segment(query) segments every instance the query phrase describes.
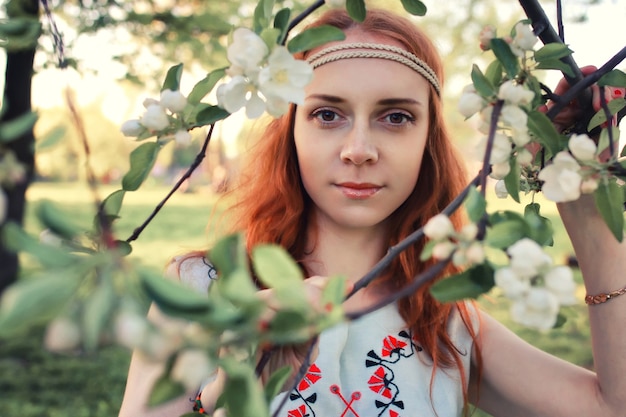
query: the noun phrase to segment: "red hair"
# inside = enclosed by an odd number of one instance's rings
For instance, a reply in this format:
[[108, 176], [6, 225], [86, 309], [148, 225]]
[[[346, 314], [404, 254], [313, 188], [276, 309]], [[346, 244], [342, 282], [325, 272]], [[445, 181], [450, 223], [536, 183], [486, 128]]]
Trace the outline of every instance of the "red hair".
[[[305, 239], [311, 202], [303, 187], [299, 172], [293, 133], [295, 105], [287, 114], [270, 122], [251, 154], [253, 158], [245, 167], [240, 184], [236, 191], [238, 195], [235, 205], [234, 229], [246, 231], [248, 249], [260, 243], [274, 243], [285, 247], [297, 261], [305, 257]], [[429, 133], [418, 180], [412, 194], [391, 216], [388, 246], [394, 245], [415, 230], [423, 226], [427, 220], [439, 213], [458, 195], [467, 184], [465, 169], [452, 144], [444, 123], [441, 99], [431, 85], [429, 104]], [[473, 325], [475, 319], [465, 303], [441, 304], [431, 296], [427, 285], [409, 297], [399, 301], [400, 313], [416, 340], [433, 361], [434, 368], [455, 366], [460, 370], [463, 387], [467, 386], [461, 355], [446, 331], [453, 308], [457, 308], [472, 338], [477, 337]], [[393, 39], [427, 63], [435, 72], [442, 84], [443, 72], [441, 59], [430, 39], [409, 20], [382, 10], [368, 10], [365, 22], [354, 22], [344, 10], [334, 9], [324, 14], [310, 26], [331, 25], [345, 31], [352, 29]], [[424, 242], [420, 242], [403, 252], [377, 281], [398, 289], [412, 281], [413, 277], [427, 269], [433, 261], [422, 262], [419, 258]], [[463, 215], [457, 212], [450, 217], [457, 230], [463, 222]], [[441, 277], [458, 271], [450, 264]], [[463, 392], [467, 405], [467, 392]], [[299, 57], [306, 58], [306, 52]]]

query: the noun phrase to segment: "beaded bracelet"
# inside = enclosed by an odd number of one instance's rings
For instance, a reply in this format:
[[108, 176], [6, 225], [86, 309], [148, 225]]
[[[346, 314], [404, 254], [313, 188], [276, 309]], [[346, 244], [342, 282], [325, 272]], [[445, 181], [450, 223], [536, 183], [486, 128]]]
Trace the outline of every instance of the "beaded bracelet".
[[626, 287], [607, 293], [604, 293], [596, 295], [586, 295], [585, 300], [586, 305], [593, 305], [605, 303], [609, 300], [618, 296], [626, 293]]
[[208, 415], [203, 406], [201, 400], [201, 390], [197, 395], [194, 401], [193, 411], [197, 412], [201, 414]]

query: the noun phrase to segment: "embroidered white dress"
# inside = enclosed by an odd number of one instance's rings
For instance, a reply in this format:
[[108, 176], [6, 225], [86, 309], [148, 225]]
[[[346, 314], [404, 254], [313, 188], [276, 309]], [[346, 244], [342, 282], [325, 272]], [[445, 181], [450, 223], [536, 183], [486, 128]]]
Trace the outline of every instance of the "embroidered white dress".
[[[279, 415], [286, 417], [456, 417], [461, 415], [463, 407], [463, 393], [460, 374], [457, 369], [438, 369], [431, 385], [432, 369], [430, 360], [407, 330], [396, 305], [390, 305], [355, 321], [341, 324], [323, 332], [320, 336], [318, 357], [292, 392], [279, 394], [272, 402], [271, 407], [274, 412], [283, 401]], [[215, 272], [210, 265], [198, 258], [185, 260], [180, 266], [181, 281], [201, 291], [206, 291], [211, 279], [215, 279]], [[462, 358], [465, 371], [465, 380], [469, 380], [472, 340], [457, 312], [449, 322], [448, 331]]]

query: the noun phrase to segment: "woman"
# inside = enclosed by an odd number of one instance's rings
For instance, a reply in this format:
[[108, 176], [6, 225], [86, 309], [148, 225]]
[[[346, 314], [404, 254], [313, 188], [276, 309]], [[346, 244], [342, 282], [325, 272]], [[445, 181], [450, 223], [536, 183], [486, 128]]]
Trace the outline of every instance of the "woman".
[[[303, 55], [315, 68], [304, 103], [270, 124], [258, 144], [239, 191], [235, 229], [245, 231], [248, 247], [267, 242], [282, 244], [303, 267], [312, 300], [331, 276], [344, 275], [353, 283], [366, 273], [392, 246], [442, 210], [467, 183], [442, 119], [441, 100], [442, 66], [431, 41], [408, 21], [383, 11], [369, 10], [364, 23], [354, 23], [344, 11], [334, 10], [323, 15], [314, 25], [329, 24], [344, 30], [347, 39], [309, 51]], [[287, 399], [281, 415], [352, 416], [460, 416], [472, 403], [495, 416], [619, 416], [626, 401], [626, 360], [621, 353], [626, 347], [626, 335], [615, 328], [615, 318], [626, 316], [626, 298], [589, 307], [597, 374], [556, 359], [528, 345], [469, 303], [439, 304], [423, 288], [412, 296], [352, 323], [339, 326], [322, 333], [309, 372]], [[603, 293], [624, 286], [621, 273], [626, 267], [626, 247], [617, 243], [588, 198], [558, 206], [575, 248], [589, 294]], [[190, 410], [190, 394], [154, 410], [146, 411], [146, 397], [161, 369], [134, 355], [121, 415], [173, 416]], [[430, 265], [419, 261], [421, 244], [404, 252], [376, 283], [358, 292], [344, 304], [347, 311], [364, 309], [401, 287]], [[220, 373], [201, 390], [199, 398], [205, 409], [211, 411], [224, 377]], [[192, 256], [179, 260], [175, 268], [184, 282], [194, 278], [203, 260]], [[302, 346], [284, 348], [269, 367], [288, 363], [298, 368]], [[274, 409], [287, 393], [280, 394], [271, 405]], [[455, 213], [453, 223], [459, 228], [463, 219]]]

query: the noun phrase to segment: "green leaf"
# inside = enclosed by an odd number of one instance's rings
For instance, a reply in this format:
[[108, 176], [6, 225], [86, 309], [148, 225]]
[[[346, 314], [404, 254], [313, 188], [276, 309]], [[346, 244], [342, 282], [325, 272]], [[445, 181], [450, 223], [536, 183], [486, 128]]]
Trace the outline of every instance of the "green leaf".
[[226, 408], [229, 416], [244, 417], [269, 417], [269, 409], [262, 386], [255, 375], [254, 370], [251, 365], [233, 358], [226, 358], [220, 362], [227, 375], [223, 394]]
[[200, 111], [196, 116], [196, 121], [193, 127], [198, 127], [213, 124], [230, 116], [229, 112], [217, 106], [209, 106]]
[[156, 382], [152, 388], [148, 401], [148, 405], [151, 407], [157, 406], [182, 395], [185, 393], [185, 387], [180, 383], [172, 380], [165, 376], [161, 376]]
[[499, 38], [493, 38], [490, 42], [491, 47], [497, 59], [499, 60], [508, 76], [508, 77], [512, 79], [516, 77], [520, 70], [517, 56], [512, 52], [510, 47], [508, 43], [503, 39]]
[[524, 217], [530, 229], [530, 238], [537, 242], [540, 246], [553, 246], [553, 229], [551, 221], [547, 218], [540, 215], [540, 205], [536, 203], [531, 203], [526, 206], [524, 210]]
[[180, 283], [166, 278], [147, 269], [143, 268], [138, 270], [141, 285], [143, 289], [156, 305], [168, 314], [187, 313], [204, 314], [210, 312], [212, 307], [206, 295], [184, 286]]
[[[607, 121], [607, 119], [603, 109], [601, 108], [591, 119], [588, 125], [588, 130], [590, 131], [594, 128], [602, 124]], [[618, 113], [622, 108], [626, 107], [626, 98], [617, 98], [607, 103], [607, 106], [611, 115]]]
[[174, 91], [178, 91], [180, 87], [180, 81], [182, 76], [183, 68], [183, 64], [181, 63], [170, 67], [167, 73], [161, 91], [167, 90], [168, 89]]
[[468, 270], [441, 280], [435, 283], [430, 290], [431, 294], [440, 302], [450, 302], [470, 298], [475, 298], [489, 291], [495, 284], [493, 276], [495, 271], [487, 264], [485, 264], [475, 266]]
[[569, 65], [558, 59], [545, 59], [537, 64], [535, 68], [537, 69], [550, 70], [558, 70], [569, 76], [574, 77], [575, 75], [572, 69]]
[[277, 13], [275, 17], [273, 26], [280, 31], [278, 39], [278, 44], [283, 44], [284, 41], [287, 34], [287, 30], [290, 22], [291, 10], [288, 8], [283, 8]]
[[346, 278], [341, 276], [336, 276], [329, 280], [324, 288], [322, 292], [322, 305], [327, 306], [328, 304], [335, 305], [340, 305], [344, 301], [346, 294]]
[[346, 0], [346, 8], [349, 15], [352, 19], [358, 22], [364, 22], [366, 15], [366, 8], [364, 0]]
[[280, 35], [280, 30], [276, 28], [264, 28], [260, 34], [261, 38], [267, 46], [270, 51], [277, 43]]
[[121, 189], [115, 191], [105, 198], [101, 205], [103, 213], [108, 216], [117, 216], [122, 206], [123, 201], [126, 191]]
[[51, 319], [63, 310], [76, 291], [81, 281], [79, 274], [68, 271], [46, 271], [34, 277], [22, 279], [5, 290], [0, 301], [0, 336], [9, 337], [36, 324]]
[[136, 191], [149, 175], [155, 163], [161, 147], [157, 142], [149, 142], [141, 145], [132, 151], [130, 155], [130, 169], [124, 176], [122, 180], [122, 186], [125, 191]]
[[132, 247], [128, 242], [120, 240], [115, 240], [116, 249], [118, 253], [122, 256], [126, 256], [132, 253]]
[[622, 87], [626, 88], [626, 74], [622, 71], [617, 69], [613, 69], [613, 70], [604, 75], [599, 79], [597, 84], [600, 86], [605, 86]]
[[105, 272], [101, 276], [102, 280], [85, 301], [81, 318], [81, 327], [83, 338], [84, 347], [87, 352], [93, 352], [98, 346], [104, 329], [111, 317], [112, 312], [116, 303], [117, 297], [111, 280], [111, 276]]
[[57, 126], [37, 139], [35, 144], [36, 148], [36, 153], [47, 151], [48, 149], [52, 148], [60, 142], [64, 137], [67, 131], [65, 127], [61, 126]]
[[252, 309], [261, 304], [261, 300], [256, 296], [257, 288], [254, 284], [250, 275], [246, 268], [238, 268], [228, 274], [221, 276], [215, 285], [221, 295], [232, 303], [248, 305], [247, 306]]
[[291, 375], [292, 369], [290, 366], [287, 365], [280, 368], [271, 375], [264, 387], [265, 399], [268, 404], [280, 393], [283, 387]]
[[475, 63], [472, 68], [471, 74], [471, 78], [473, 82], [475, 88], [478, 93], [485, 98], [490, 98], [497, 94], [495, 88], [487, 78], [483, 74], [479, 68]]
[[465, 200], [464, 205], [470, 220], [474, 223], [479, 222], [485, 213], [487, 204], [484, 196], [479, 192], [475, 186], [472, 186], [469, 190], [468, 194]]
[[60, 209], [52, 202], [48, 200], [43, 200], [36, 206], [36, 214], [39, 220], [45, 227], [49, 229], [55, 234], [66, 239], [70, 239], [84, 232], [82, 227], [74, 223], [74, 218]]
[[492, 226], [487, 229], [487, 234], [485, 242], [490, 246], [495, 248], [502, 249], [506, 248], [521, 239], [529, 236], [529, 227], [524, 219], [520, 214], [510, 211], [500, 211], [491, 214], [489, 218], [489, 224]]
[[624, 231], [624, 192], [614, 179], [606, 182], [601, 182], [594, 193], [594, 197], [595, 203], [606, 224], [618, 241], [622, 242]]
[[559, 59], [571, 55], [573, 51], [566, 45], [562, 43], [557, 42], [547, 44], [542, 47], [534, 52], [534, 58], [536, 62], [540, 62], [546, 60]]
[[318, 27], [310, 28], [300, 33], [290, 40], [287, 45], [289, 52], [293, 54], [299, 52], [306, 51], [332, 41], [340, 41], [345, 39], [345, 33], [341, 30], [333, 26], [327, 25], [323, 25]]
[[219, 239], [209, 253], [209, 258], [221, 275], [228, 275], [230, 274], [239, 268], [247, 268], [247, 260], [243, 240], [241, 234], [232, 234]]
[[509, 161], [510, 169], [509, 173], [505, 176], [504, 181], [506, 189], [508, 193], [515, 201], [519, 203], [520, 201], [519, 197], [520, 187], [521, 169], [515, 158], [510, 158]]
[[0, 143], [7, 143], [19, 138], [26, 133], [32, 130], [33, 127], [38, 118], [38, 114], [34, 112], [30, 112], [8, 121], [2, 121], [0, 124]]
[[565, 148], [566, 144], [561, 135], [557, 131], [550, 119], [543, 113], [535, 110], [528, 112], [528, 127], [531, 134], [535, 137], [537, 141], [549, 150], [552, 154], [556, 154]]
[[274, 0], [259, 0], [255, 9], [254, 14], [253, 28], [255, 33], [260, 34], [264, 29], [268, 27], [274, 4]]
[[613, 138], [613, 145], [615, 150], [619, 146], [620, 130], [618, 126], [611, 126], [601, 130], [597, 145], [597, 149], [596, 154], [597, 154], [602, 150], [609, 148], [610, 143], [609, 136], [609, 130], [611, 131]]
[[41, 264], [46, 267], [63, 267], [71, 265], [77, 261], [76, 257], [61, 247], [48, 245], [41, 243], [36, 239], [29, 235], [24, 231], [15, 223], [9, 222], [2, 226], [2, 239], [4, 247], [15, 252], [22, 251], [26, 252], [36, 257]]
[[221, 68], [215, 70], [211, 72], [203, 79], [196, 83], [189, 95], [187, 99], [190, 104], [198, 104], [206, 95], [210, 93], [219, 80], [221, 80], [225, 75], [225, 68]]
[[432, 257], [432, 253], [434, 249], [438, 242], [433, 240], [430, 240], [425, 244], [420, 255], [420, 261], [425, 261], [431, 258]]
[[401, 0], [401, 3], [406, 11], [411, 14], [417, 16], [423, 16], [427, 13], [427, 8], [425, 4], [418, 0]]
[[[495, 60], [490, 63], [485, 72], [485, 76], [492, 86], [500, 85], [502, 80], [502, 74], [503, 68], [501, 64], [498, 60]], [[495, 93], [495, 87], [494, 90]]]
[[277, 288], [302, 283], [304, 277], [300, 268], [285, 249], [276, 245], [258, 245], [252, 249], [252, 260], [254, 269], [260, 281], [268, 288]]

